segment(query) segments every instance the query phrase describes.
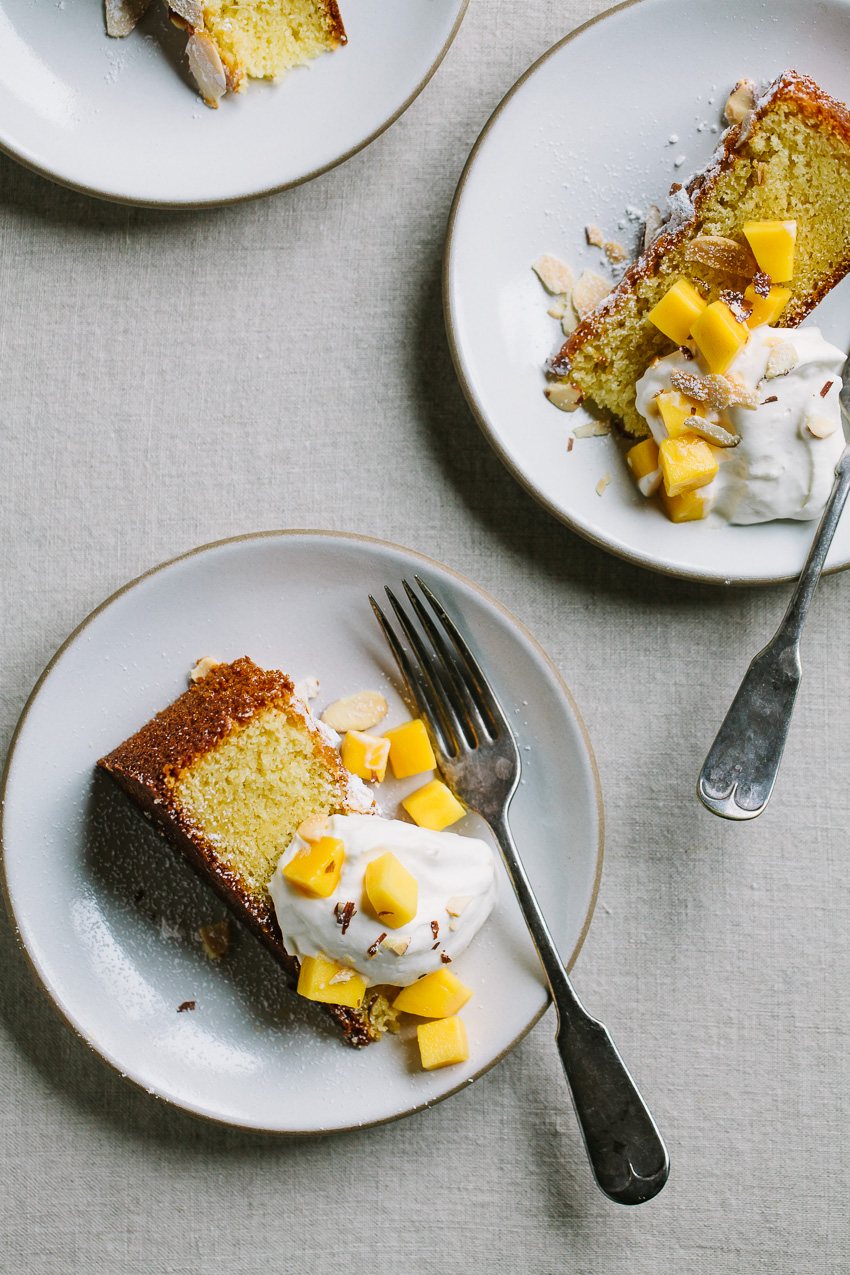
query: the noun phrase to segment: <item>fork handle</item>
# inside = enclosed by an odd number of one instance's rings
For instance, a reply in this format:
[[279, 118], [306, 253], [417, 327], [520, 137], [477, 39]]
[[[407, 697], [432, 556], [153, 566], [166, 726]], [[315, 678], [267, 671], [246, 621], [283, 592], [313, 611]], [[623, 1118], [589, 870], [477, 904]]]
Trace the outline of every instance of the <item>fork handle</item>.
[[586, 1012], [573, 987], [518, 854], [505, 817], [489, 825], [499, 845], [513, 887], [549, 983], [558, 1018], [557, 1044], [590, 1164], [599, 1188], [614, 1202], [632, 1205], [649, 1200], [663, 1188], [670, 1170], [666, 1146], [639, 1091], [606, 1028]]

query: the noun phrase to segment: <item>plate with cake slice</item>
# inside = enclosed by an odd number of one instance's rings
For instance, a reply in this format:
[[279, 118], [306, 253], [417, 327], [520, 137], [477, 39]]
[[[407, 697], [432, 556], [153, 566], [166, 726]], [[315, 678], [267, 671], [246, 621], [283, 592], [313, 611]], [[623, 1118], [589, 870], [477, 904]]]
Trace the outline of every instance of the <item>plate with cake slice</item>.
[[[547, 509], [592, 542], [632, 562], [673, 575], [720, 583], [754, 584], [793, 578], [803, 565], [844, 444], [838, 398], [850, 334], [850, 70], [850, 8], [839, 0], [824, 0], [812, 21], [793, 0], [777, 0], [766, 23], [762, 4], [748, 0], [705, 5], [697, 0], [643, 0], [611, 10], [557, 44], [519, 80], [487, 123], [461, 176], [450, 220], [444, 274], [445, 319], [456, 368], [473, 413], [507, 468]], [[850, 521], [840, 525], [827, 560], [827, 571], [850, 566]]]
[[375, 0], [255, 0], [107, 0], [100, 4], [35, 4], [28, 0], [0, 0], [0, 149], [45, 176], [85, 192], [126, 203], [175, 207], [215, 205], [267, 194], [313, 178], [364, 148], [407, 108], [435, 72], [459, 26], [469, 0], [433, 0], [421, 5], [388, 5]]
[[401, 697], [395, 666], [367, 599], [416, 574], [430, 584], [460, 623], [516, 727], [524, 774], [510, 814], [513, 831], [562, 952], [572, 965], [591, 921], [602, 866], [602, 805], [593, 754], [577, 709], [556, 669], [528, 632], [493, 599], [456, 573], [420, 555], [379, 541], [320, 532], [279, 532], [211, 544], [155, 569], [106, 600], [71, 636], [45, 670], [21, 717], [7, 760], [2, 803], [3, 876], [7, 905], [37, 979], [71, 1028], [110, 1065], [152, 1094], [198, 1115], [240, 1127], [293, 1134], [327, 1132], [387, 1121], [424, 1107], [468, 1085], [508, 1052], [545, 1011], [549, 992], [492, 839], [483, 822], [460, 806], [436, 773], [427, 733]]

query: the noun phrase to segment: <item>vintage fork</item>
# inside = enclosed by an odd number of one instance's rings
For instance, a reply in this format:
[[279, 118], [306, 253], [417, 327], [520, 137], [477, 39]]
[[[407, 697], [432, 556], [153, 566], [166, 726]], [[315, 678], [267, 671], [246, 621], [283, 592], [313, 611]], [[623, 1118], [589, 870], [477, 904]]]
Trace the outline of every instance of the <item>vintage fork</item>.
[[498, 844], [509, 876], [547, 978], [558, 1016], [557, 1043], [590, 1163], [598, 1185], [612, 1201], [632, 1205], [652, 1199], [664, 1186], [670, 1169], [666, 1147], [643, 1100], [606, 1028], [587, 1013], [573, 988], [519, 856], [507, 821], [508, 807], [520, 781], [521, 757], [508, 719], [463, 636], [429, 586], [417, 575], [421, 598], [406, 580], [402, 584], [421, 628], [417, 627], [389, 588], [385, 589], [407, 649], [374, 598], [369, 599], [405, 682], [409, 696], [428, 727], [441, 772], [455, 795], [486, 821]]

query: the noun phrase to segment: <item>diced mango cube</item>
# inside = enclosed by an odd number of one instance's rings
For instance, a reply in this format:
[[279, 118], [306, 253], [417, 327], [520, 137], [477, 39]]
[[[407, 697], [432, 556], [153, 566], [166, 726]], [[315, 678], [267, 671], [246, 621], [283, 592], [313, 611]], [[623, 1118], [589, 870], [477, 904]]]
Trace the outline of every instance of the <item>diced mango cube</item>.
[[648, 438], [629, 449], [626, 455], [626, 461], [636, 481], [655, 471], [658, 467], [658, 446], [653, 439]]
[[748, 221], [741, 227], [760, 269], [770, 276], [772, 283], [781, 283], [793, 278], [795, 246], [797, 233], [797, 222], [793, 220], [781, 221]]
[[739, 323], [726, 304], [718, 300], [708, 306], [692, 325], [691, 336], [708, 364], [710, 373], [721, 374], [725, 373], [736, 356], [747, 342], [750, 332], [746, 324]]
[[399, 928], [415, 917], [418, 904], [418, 881], [390, 851], [367, 864], [364, 877], [364, 888], [368, 901], [381, 923], [393, 929]]
[[351, 730], [345, 734], [341, 748], [341, 757], [343, 764], [351, 773], [368, 782], [382, 782], [385, 776], [391, 741], [385, 738], [375, 737], [363, 732]]
[[680, 277], [650, 312], [648, 318], [664, 335], [669, 337], [675, 344], [682, 345], [688, 338], [694, 321], [706, 307], [706, 302], [694, 286], [685, 277]]
[[659, 413], [666, 428], [669, 437], [678, 437], [687, 431], [685, 427], [685, 421], [691, 416], [703, 414], [703, 405], [695, 403], [677, 391], [671, 390], [661, 392], [655, 400]]
[[764, 325], [773, 325], [781, 315], [792, 295], [791, 290], [780, 286], [771, 286], [768, 297], [762, 297], [756, 293], [754, 288], [752, 284], [744, 291], [744, 299], [752, 305], [752, 312], [747, 322], [747, 326], [751, 329]]
[[703, 519], [707, 517], [713, 504], [713, 498], [705, 494], [702, 488], [682, 493], [671, 498], [662, 487], [660, 493], [663, 505], [668, 516], [673, 522], [678, 523]]
[[334, 892], [338, 885], [345, 856], [343, 840], [328, 836], [324, 836], [317, 841], [298, 851], [282, 870], [284, 877], [305, 893], [315, 898], [327, 898]]
[[457, 1013], [473, 994], [471, 989], [465, 986], [458, 977], [446, 968], [442, 968], [421, 978], [416, 982], [402, 989], [395, 999], [393, 1006], [397, 1010], [428, 1018], [445, 1018]]
[[707, 443], [695, 434], [686, 434], [679, 438], [663, 440], [659, 448], [659, 459], [666, 495], [673, 497], [706, 485], [714, 478], [718, 471], [718, 462]]
[[424, 772], [435, 768], [436, 760], [423, 722], [419, 718], [385, 732], [384, 737], [390, 741], [389, 757], [394, 776], [399, 779]]
[[419, 1025], [417, 1029], [417, 1036], [423, 1068], [429, 1070], [443, 1067], [469, 1060], [469, 1050], [465, 1027], [461, 1019], [456, 1017], [450, 1017], [437, 1021]]
[[307, 956], [301, 957], [301, 967], [297, 987], [298, 994], [309, 1000], [355, 1008], [360, 1007], [366, 988], [365, 982], [355, 971], [321, 955], [314, 957]]
[[402, 800], [401, 804], [417, 825], [435, 831], [441, 831], [461, 818], [465, 813], [464, 808], [442, 781], [434, 779]]

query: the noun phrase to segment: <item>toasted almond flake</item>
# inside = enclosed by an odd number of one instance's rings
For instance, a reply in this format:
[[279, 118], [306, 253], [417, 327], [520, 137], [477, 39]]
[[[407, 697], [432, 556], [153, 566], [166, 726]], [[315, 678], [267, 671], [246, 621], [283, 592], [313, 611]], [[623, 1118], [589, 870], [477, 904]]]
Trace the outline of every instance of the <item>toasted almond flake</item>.
[[568, 298], [562, 295], [547, 311], [548, 316], [559, 320], [563, 319], [568, 307]]
[[712, 410], [721, 410], [729, 406], [740, 405], [755, 408], [758, 404], [758, 394], [755, 389], [751, 389], [737, 376], [730, 377], [717, 374], [710, 374], [703, 378], [684, 370], [674, 369], [671, 375], [671, 385], [687, 398], [694, 402], [707, 404]]
[[134, 28], [136, 24], [148, 7], [150, 0], [105, 0], [105, 18], [107, 35], [118, 38], [127, 36]]
[[745, 78], [738, 81], [727, 99], [724, 111], [725, 118], [730, 125], [740, 124], [753, 109], [755, 105], [756, 95], [756, 88], [754, 83], [751, 79]]
[[594, 225], [590, 224], [585, 227], [586, 238], [589, 245], [600, 247], [604, 247], [605, 241], [604, 235], [600, 229]]
[[210, 959], [219, 960], [230, 950], [232, 938], [229, 920], [219, 922], [199, 927], [199, 934], [206, 954]]
[[643, 246], [645, 252], [661, 230], [663, 219], [660, 209], [655, 205], [651, 205], [647, 211], [644, 227]]
[[576, 427], [573, 431], [573, 436], [578, 439], [590, 437], [600, 437], [610, 434], [611, 430], [610, 423], [603, 421], [593, 421]]
[[473, 896], [454, 896], [447, 901], [446, 910], [450, 916], [459, 917], [464, 911], [472, 900]]
[[551, 403], [562, 411], [571, 412], [576, 410], [581, 404], [583, 397], [583, 393], [577, 385], [565, 382], [546, 386], [543, 393]]
[[356, 731], [365, 731], [377, 725], [384, 717], [388, 710], [388, 704], [383, 695], [376, 691], [366, 690], [336, 701], [325, 710], [321, 717], [322, 722], [339, 732]]
[[752, 314], [753, 308], [752, 304], [745, 300], [742, 293], [731, 289], [722, 289], [719, 294], [719, 299], [725, 304], [739, 324], [746, 324]]
[[580, 277], [572, 290], [571, 296], [572, 304], [579, 318], [583, 319], [609, 294], [611, 285], [607, 279], [593, 271], [585, 270]]
[[596, 486], [597, 495], [602, 496], [605, 490], [611, 481], [611, 477], [610, 473], [605, 473]]
[[833, 381], [827, 381], [824, 385], [819, 392], [820, 398], [825, 398], [833, 384]]
[[648, 498], [654, 494], [658, 489], [661, 483], [662, 477], [662, 472], [660, 467], [637, 480], [637, 486], [642, 495]]
[[774, 395], [766, 398], [761, 404], [762, 406], [770, 404], [778, 401], [778, 397]]
[[782, 341], [772, 348], [767, 361], [765, 373], [765, 379], [773, 379], [779, 376], [788, 374], [796, 365], [798, 361], [798, 355], [796, 349], [788, 342]]
[[169, 9], [172, 15], [176, 14], [192, 27], [203, 29], [204, 25], [204, 17], [202, 5], [199, 0], [167, 0]]
[[570, 336], [575, 330], [579, 322], [579, 317], [572, 303], [571, 297], [567, 297], [564, 315], [561, 320], [561, 328], [565, 336]]
[[755, 270], [753, 277], [753, 287], [755, 294], [763, 298], [768, 298], [769, 296], [772, 284], [771, 277], [765, 272], [761, 270]]
[[743, 406], [749, 409], [755, 409], [759, 403], [758, 391], [753, 387], [749, 387], [739, 375], [734, 374], [727, 374], [725, 378], [728, 389], [728, 397], [727, 406]]
[[449, 921], [449, 931], [456, 932], [459, 928], [459, 922], [456, 918]]
[[218, 109], [220, 99], [226, 91], [226, 79], [220, 56], [214, 42], [206, 32], [201, 30], [193, 33], [190, 37], [186, 47], [189, 66], [205, 104], [212, 109]]
[[387, 937], [382, 941], [381, 946], [399, 956], [402, 956], [406, 952], [410, 942], [410, 937]]
[[299, 680], [294, 683], [294, 692], [295, 696], [303, 701], [308, 701], [317, 697], [320, 687], [319, 679], [314, 676], [310, 676]]
[[725, 448], [737, 446], [741, 440], [739, 435], [731, 433], [722, 427], [699, 416], [692, 416], [685, 419], [683, 427], [716, 446]]
[[329, 985], [339, 984], [347, 982], [356, 976], [356, 971], [350, 968], [345, 967], [336, 972], [328, 981]]
[[687, 260], [696, 262], [742, 278], [751, 278], [756, 268], [755, 259], [748, 248], [724, 236], [698, 236], [688, 244], [685, 254]]
[[314, 814], [306, 818], [297, 829], [297, 835], [307, 842], [317, 842], [326, 834], [328, 827], [328, 816], [321, 814]]
[[612, 241], [605, 242], [604, 247], [605, 254], [609, 261], [615, 264], [618, 264], [626, 261], [628, 257], [628, 253], [624, 246], [617, 241]]
[[837, 426], [837, 422], [817, 413], [813, 413], [808, 416], [805, 423], [806, 430], [814, 437], [820, 439], [828, 437], [836, 431]]
[[532, 265], [545, 289], [555, 295], [569, 293], [573, 287], [574, 277], [573, 272], [568, 264], [551, 254], [544, 254]]
[[709, 390], [704, 380], [694, 373], [684, 370], [674, 369], [671, 374], [671, 383], [673, 388], [694, 402], [707, 402], [709, 395]]
[[218, 667], [220, 662], [216, 660], [211, 656], [203, 656], [195, 665], [190, 673], [190, 678], [193, 683], [203, 680], [207, 676], [209, 672]]

